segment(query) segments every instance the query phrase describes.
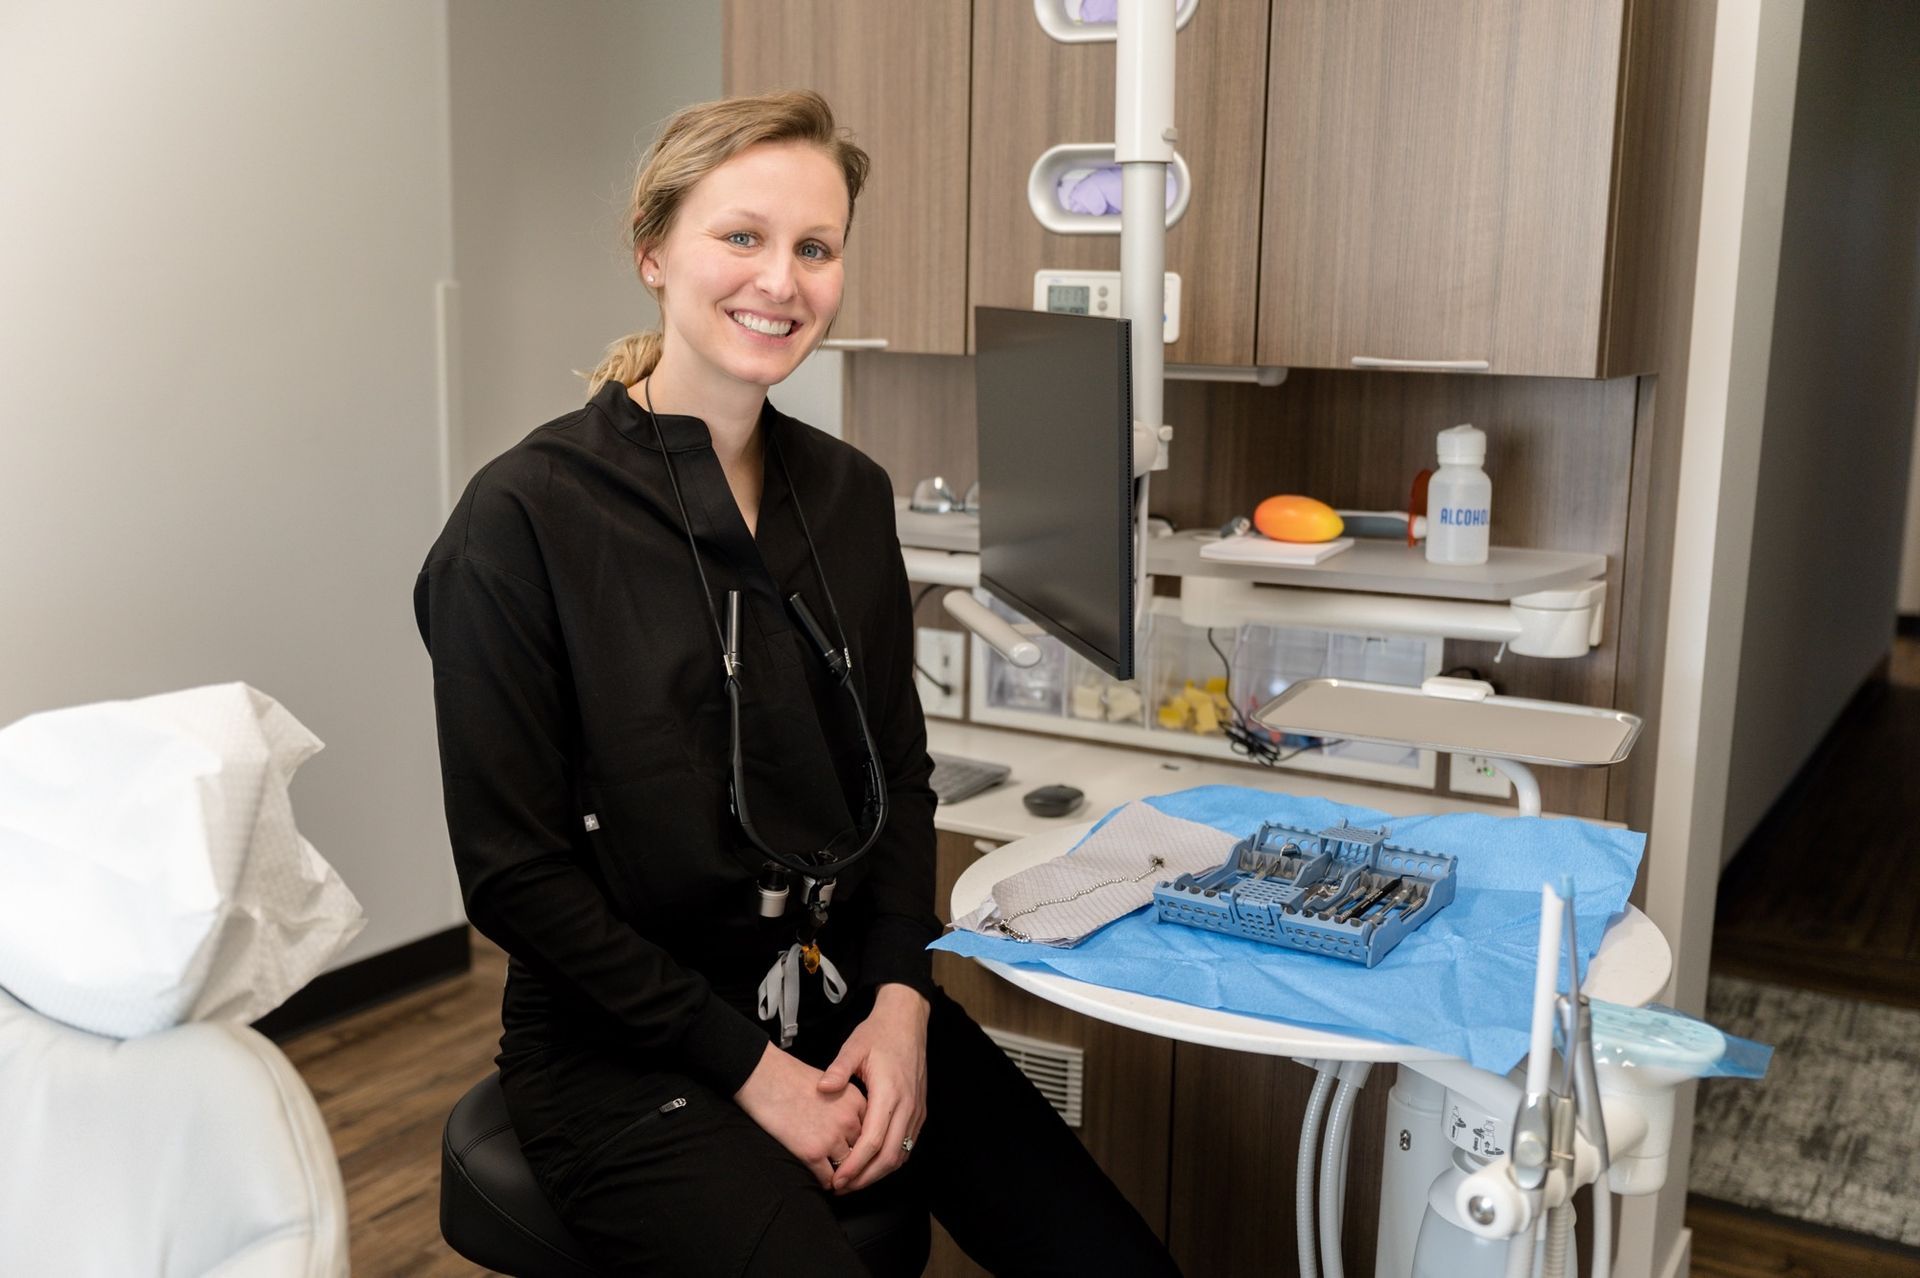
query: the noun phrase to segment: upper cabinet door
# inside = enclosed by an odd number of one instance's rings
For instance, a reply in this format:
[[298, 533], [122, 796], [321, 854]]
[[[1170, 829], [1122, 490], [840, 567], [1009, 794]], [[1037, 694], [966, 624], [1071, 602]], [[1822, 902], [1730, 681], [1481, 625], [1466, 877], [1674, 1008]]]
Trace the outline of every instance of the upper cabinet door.
[[1258, 362], [1317, 367], [1365, 366], [1374, 360], [1451, 363], [1503, 373], [1590, 377], [1599, 373], [1608, 261], [1608, 229], [1624, 30], [1623, 0], [1274, 0], [1261, 251]]
[[[1028, 179], [1035, 163], [1048, 149], [1061, 144], [1113, 144], [1116, 46], [1111, 42], [1058, 44], [1038, 25], [1033, 0], [975, 0], [974, 18], [969, 280], [972, 305], [1032, 308], [1036, 271], [1061, 269], [1119, 271], [1119, 235], [1061, 235], [1042, 228], [1028, 205]], [[1192, 174], [1192, 198], [1183, 219], [1167, 234], [1167, 269], [1181, 276], [1180, 340], [1165, 349], [1168, 362], [1247, 365], [1254, 359], [1255, 253], [1260, 228], [1262, 101], [1265, 91], [1268, 0], [1200, 0], [1193, 17], [1176, 38], [1175, 119], [1179, 151]]]
[[884, 344], [889, 352], [964, 354], [966, 335], [966, 302], [969, 0], [726, 0], [724, 11], [724, 81], [728, 95], [807, 87], [820, 92], [872, 161], [870, 178], [858, 203], [845, 255], [845, 300], [829, 337]]

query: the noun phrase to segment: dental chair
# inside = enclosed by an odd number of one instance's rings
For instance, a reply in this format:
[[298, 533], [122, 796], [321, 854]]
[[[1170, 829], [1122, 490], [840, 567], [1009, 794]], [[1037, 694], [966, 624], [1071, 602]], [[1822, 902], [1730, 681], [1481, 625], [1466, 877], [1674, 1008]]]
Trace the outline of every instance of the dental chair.
[[322, 1115], [292, 1064], [272, 1043], [246, 1025], [197, 1021], [125, 1040], [93, 1034], [47, 1018], [0, 989], [0, 1265], [0, 1275], [157, 1275], [161, 1278], [344, 1278], [348, 1273], [347, 1213], [342, 1178]]
[[[512, 1129], [497, 1074], [490, 1074], [467, 1092], [452, 1109], [443, 1137], [440, 1218], [444, 1240], [464, 1258], [511, 1278], [591, 1278], [597, 1272], [583, 1247], [569, 1232], [542, 1194]], [[832, 1199], [836, 1217], [870, 1273], [881, 1278], [909, 1278], [924, 1271], [930, 1251], [930, 1222], [925, 1210], [910, 1202], [888, 1201], [865, 1193]]]

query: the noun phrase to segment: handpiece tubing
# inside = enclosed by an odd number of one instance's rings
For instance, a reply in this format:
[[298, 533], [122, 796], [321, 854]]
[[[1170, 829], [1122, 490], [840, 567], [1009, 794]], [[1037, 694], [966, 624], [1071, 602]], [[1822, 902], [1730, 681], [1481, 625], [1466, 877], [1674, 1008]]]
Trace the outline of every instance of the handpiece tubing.
[[1564, 917], [1564, 902], [1551, 886], [1542, 884], [1542, 909], [1532, 1012], [1530, 1051], [1526, 1076], [1526, 1093], [1529, 1098], [1545, 1095], [1548, 1089], [1553, 1042], [1554, 1010]]
[[1335, 1083], [1335, 1072], [1330, 1064], [1322, 1062], [1303, 1116], [1296, 1174], [1295, 1206], [1296, 1210], [1296, 1234], [1300, 1276], [1304, 1278], [1319, 1278], [1314, 1226], [1314, 1178], [1322, 1120]]

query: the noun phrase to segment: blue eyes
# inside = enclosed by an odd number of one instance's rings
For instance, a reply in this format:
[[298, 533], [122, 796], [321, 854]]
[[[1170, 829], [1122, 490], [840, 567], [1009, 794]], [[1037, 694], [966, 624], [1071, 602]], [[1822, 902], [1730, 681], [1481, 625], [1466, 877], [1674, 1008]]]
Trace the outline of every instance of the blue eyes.
[[[814, 262], [824, 262], [832, 259], [832, 252], [827, 246], [816, 240], [811, 240], [800, 245], [797, 251], [804, 259]], [[752, 248], [757, 238], [752, 232], [736, 231], [723, 236], [726, 242], [736, 247], [745, 248]]]

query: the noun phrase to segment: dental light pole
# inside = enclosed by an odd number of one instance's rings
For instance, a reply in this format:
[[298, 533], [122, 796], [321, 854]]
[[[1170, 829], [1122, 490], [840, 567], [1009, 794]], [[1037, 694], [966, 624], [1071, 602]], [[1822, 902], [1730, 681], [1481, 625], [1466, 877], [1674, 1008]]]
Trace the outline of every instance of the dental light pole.
[[[1178, 136], [1174, 123], [1176, 6], [1168, 0], [1119, 0], [1115, 33], [1116, 51], [1114, 157], [1122, 169], [1121, 244], [1121, 312], [1130, 322], [1131, 401], [1133, 406], [1134, 536], [1134, 629], [1137, 644], [1151, 607], [1152, 583], [1146, 571], [1149, 474], [1171, 432], [1164, 422], [1165, 334], [1166, 190]], [[951, 615], [1016, 666], [1030, 667], [1041, 661], [1041, 648], [1030, 637], [1035, 627], [1015, 628], [961, 589], [945, 593], [941, 603]]]
[[1150, 611], [1152, 584], [1146, 570], [1149, 475], [1168, 431], [1163, 420], [1167, 179], [1178, 136], [1174, 123], [1176, 7], [1165, 0], [1119, 0], [1116, 39], [1115, 158], [1122, 168], [1121, 244], [1121, 304], [1130, 325], [1133, 421], [1135, 641]]

